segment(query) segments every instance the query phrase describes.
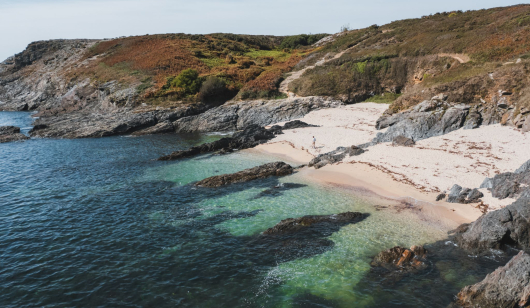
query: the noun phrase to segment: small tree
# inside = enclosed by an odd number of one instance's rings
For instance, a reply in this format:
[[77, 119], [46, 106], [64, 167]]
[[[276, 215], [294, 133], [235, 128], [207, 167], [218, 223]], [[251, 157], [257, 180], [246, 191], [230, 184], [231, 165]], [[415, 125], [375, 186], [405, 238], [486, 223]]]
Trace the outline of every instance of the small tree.
[[170, 81], [170, 87], [178, 88], [180, 92], [184, 95], [193, 95], [199, 92], [202, 84], [202, 80], [199, 76], [198, 71], [191, 69], [186, 69], [181, 72], [178, 76]]

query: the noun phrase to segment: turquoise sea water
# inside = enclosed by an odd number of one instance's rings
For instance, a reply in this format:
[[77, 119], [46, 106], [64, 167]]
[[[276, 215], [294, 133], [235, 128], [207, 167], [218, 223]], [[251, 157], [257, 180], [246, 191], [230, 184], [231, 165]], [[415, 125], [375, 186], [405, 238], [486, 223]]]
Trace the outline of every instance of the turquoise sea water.
[[[213, 175], [237, 171], [275, 160], [244, 151], [222, 156], [208, 155], [176, 162], [157, 162], [156, 158], [172, 151], [220, 138], [214, 135], [162, 135], [155, 136], [70, 140], [34, 139], [24, 142], [0, 144], [0, 296], [1, 307], [275, 307], [445, 307], [462, 286], [480, 280], [486, 273], [484, 262], [465, 255], [433, 257], [432, 270], [388, 285], [370, 271], [370, 259], [380, 251], [397, 245], [408, 246], [433, 242], [445, 238], [444, 233], [416, 219], [411, 213], [388, 210], [377, 211], [374, 204], [349, 192], [312, 183], [296, 174], [278, 179], [273, 178], [216, 189], [195, 188], [191, 183]], [[269, 248], [276, 243], [260, 241], [260, 233], [288, 217], [340, 213], [346, 211], [356, 211], [369, 214], [363, 221], [344, 226], [324, 239], [314, 239], [327, 245], [291, 250], [281, 255]], [[0, 125], [32, 126], [28, 113], [0, 113]]]

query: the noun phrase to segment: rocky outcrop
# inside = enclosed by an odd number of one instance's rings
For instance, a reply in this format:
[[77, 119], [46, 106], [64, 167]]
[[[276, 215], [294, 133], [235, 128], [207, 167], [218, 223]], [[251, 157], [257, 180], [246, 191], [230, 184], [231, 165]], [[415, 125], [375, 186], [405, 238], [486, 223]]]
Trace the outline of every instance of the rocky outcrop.
[[0, 129], [0, 143], [3, 143], [15, 141], [21, 141], [29, 139], [28, 137], [23, 134], [20, 133], [20, 129], [19, 127], [11, 126], [1, 126]]
[[448, 195], [447, 202], [452, 203], [459, 203], [464, 204], [480, 202], [480, 198], [484, 197], [483, 193], [478, 190], [479, 189], [474, 189], [464, 188], [460, 186], [455, 184], [451, 189]]
[[316, 170], [328, 164], [331, 164], [342, 161], [346, 156], [350, 157], [360, 155], [366, 151], [356, 146], [352, 146], [350, 147], [339, 147], [334, 151], [319, 155], [310, 161], [308, 165], [310, 167], [314, 167]]
[[230, 152], [235, 149], [242, 149], [251, 148], [266, 142], [275, 137], [275, 132], [256, 125], [251, 125], [242, 131], [235, 134], [229, 138], [223, 138], [219, 140], [190, 148], [190, 149], [173, 152], [169, 155], [161, 157], [158, 160], [164, 161], [181, 159], [212, 152], [219, 151]]
[[294, 170], [291, 166], [283, 162], [274, 162], [251, 168], [235, 173], [231, 174], [227, 174], [216, 176], [210, 177], [195, 183], [195, 186], [206, 187], [218, 187], [236, 183], [247, 182], [252, 180], [265, 178], [273, 176], [283, 176], [292, 174]]
[[304, 216], [296, 219], [290, 218], [285, 219], [273, 227], [263, 232], [264, 235], [279, 235], [293, 233], [297, 233], [303, 231], [307, 231], [319, 227], [330, 225], [341, 226], [362, 220], [367, 215], [357, 212], [344, 212], [346, 213], [327, 215], [314, 215]]
[[414, 139], [413, 141], [412, 139], [402, 136], [398, 136], [393, 139], [392, 144], [394, 146], [400, 146], [411, 147], [415, 145]]
[[446, 101], [447, 96], [442, 95], [438, 95], [429, 100], [424, 101], [410, 109], [396, 114], [385, 114], [376, 121], [376, 129], [381, 129], [388, 128], [386, 132], [380, 133], [372, 140], [372, 144], [376, 144], [382, 142], [391, 142], [396, 138], [402, 136], [416, 141], [445, 134], [461, 128], [471, 129], [476, 128], [483, 124], [487, 125], [492, 124], [499, 123], [501, 119], [499, 115], [505, 112], [499, 107], [495, 108], [486, 106], [473, 106], [462, 104], [453, 104]]
[[492, 307], [526, 307], [530, 306], [530, 255], [521, 251], [504, 266], [500, 267], [480, 282], [474, 285], [464, 287], [459, 293], [457, 297], [457, 304], [462, 307]]
[[493, 197], [501, 199], [510, 198], [515, 198], [525, 190], [529, 190], [530, 182], [530, 160], [525, 163], [513, 173], [509, 172], [495, 175], [495, 177], [491, 178], [486, 178], [480, 187], [482, 188], [486, 188], [491, 191]]
[[502, 209], [488, 213], [482, 216], [472, 223], [468, 225], [462, 225], [455, 232], [455, 240], [461, 248], [476, 252], [483, 252], [492, 249], [502, 249], [507, 246], [515, 246], [524, 249], [530, 249], [530, 235], [528, 231], [530, 228], [530, 222], [527, 217], [530, 217], [530, 190], [526, 190], [521, 195], [517, 201]]
[[282, 128], [284, 130], [285, 130], [310, 127], [318, 127], [318, 125], [315, 125], [309, 124], [299, 120], [296, 120], [285, 123]]
[[264, 100], [230, 103], [211, 109], [201, 114], [183, 118], [173, 122], [176, 132], [183, 132], [187, 133], [196, 132], [233, 131], [240, 130], [250, 125], [254, 125], [265, 126], [274, 123], [283, 122], [302, 117], [312, 111], [323, 108], [333, 108], [343, 105], [340, 101], [333, 100], [320, 97], [303, 97], [305, 98], [285, 99], [266, 101]]

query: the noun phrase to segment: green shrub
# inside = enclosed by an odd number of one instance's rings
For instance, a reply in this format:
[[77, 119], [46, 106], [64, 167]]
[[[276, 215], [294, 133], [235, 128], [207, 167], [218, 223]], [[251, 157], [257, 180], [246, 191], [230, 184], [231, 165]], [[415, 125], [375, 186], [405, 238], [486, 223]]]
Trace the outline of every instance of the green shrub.
[[210, 76], [203, 82], [199, 92], [199, 97], [200, 101], [209, 103], [214, 102], [224, 102], [230, 99], [234, 96], [232, 92], [227, 87], [226, 81], [218, 77]]
[[202, 80], [199, 76], [198, 71], [191, 69], [187, 69], [182, 71], [179, 75], [175, 77], [171, 77], [167, 79], [166, 89], [172, 88], [176, 88], [180, 94], [185, 95], [183, 96], [189, 95], [193, 95], [199, 92], [202, 84]]

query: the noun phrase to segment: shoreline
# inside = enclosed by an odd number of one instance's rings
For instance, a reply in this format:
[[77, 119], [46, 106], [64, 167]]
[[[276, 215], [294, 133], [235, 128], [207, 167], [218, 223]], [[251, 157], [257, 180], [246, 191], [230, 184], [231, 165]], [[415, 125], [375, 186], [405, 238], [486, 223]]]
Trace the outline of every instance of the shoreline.
[[[385, 202], [382, 208], [399, 207], [414, 212], [416, 216], [430, 225], [442, 228], [448, 231], [454, 229], [462, 224], [473, 222], [483, 214], [479, 209], [470, 204], [455, 204], [442, 201], [435, 202], [436, 193], [423, 191], [407, 183], [396, 181], [391, 175], [364, 163], [338, 163], [317, 169], [306, 167], [299, 170], [298, 174], [308, 181], [345, 190], [356, 195]], [[260, 145], [247, 151], [275, 157], [279, 159], [302, 164], [306, 164], [314, 157], [306, 151], [294, 148], [288, 142], [277, 142]]]

